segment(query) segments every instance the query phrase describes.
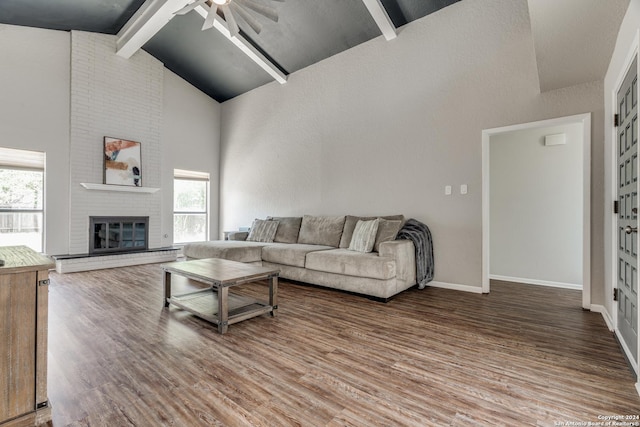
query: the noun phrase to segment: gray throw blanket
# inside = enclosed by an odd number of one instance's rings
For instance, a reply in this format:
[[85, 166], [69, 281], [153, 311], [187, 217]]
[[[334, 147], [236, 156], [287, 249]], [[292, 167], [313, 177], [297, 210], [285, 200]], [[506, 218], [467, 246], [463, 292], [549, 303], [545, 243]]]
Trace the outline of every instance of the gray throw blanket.
[[396, 239], [401, 239], [413, 241], [415, 247], [416, 263], [416, 278], [419, 289], [424, 289], [429, 282], [433, 280], [434, 274], [434, 259], [432, 237], [428, 226], [412, 218], [407, 221], [399, 232]]

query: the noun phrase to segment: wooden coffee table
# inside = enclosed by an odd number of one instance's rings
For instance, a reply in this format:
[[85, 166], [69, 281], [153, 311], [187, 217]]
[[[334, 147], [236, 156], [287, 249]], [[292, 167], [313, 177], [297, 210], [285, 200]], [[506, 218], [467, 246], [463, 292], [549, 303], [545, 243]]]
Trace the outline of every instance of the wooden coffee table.
[[[238, 262], [215, 258], [174, 262], [163, 264], [165, 297], [164, 308], [172, 304], [186, 310], [199, 317], [212, 323], [217, 324], [219, 333], [224, 334], [228, 330], [228, 325], [267, 313], [275, 318], [277, 310], [277, 294], [279, 270]], [[269, 298], [268, 303], [248, 297], [230, 294], [229, 288], [239, 285], [265, 279], [269, 280]], [[174, 296], [171, 295], [171, 278], [173, 274], [185, 277], [210, 286], [206, 289]]]

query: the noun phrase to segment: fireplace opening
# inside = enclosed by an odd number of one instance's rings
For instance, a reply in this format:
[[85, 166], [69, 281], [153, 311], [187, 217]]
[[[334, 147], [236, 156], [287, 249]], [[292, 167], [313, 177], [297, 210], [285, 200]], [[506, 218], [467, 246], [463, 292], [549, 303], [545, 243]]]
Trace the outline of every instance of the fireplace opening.
[[148, 229], [149, 217], [134, 217], [110, 216], [108, 217], [90, 217], [90, 229], [89, 254], [116, 253], [148, 250]]

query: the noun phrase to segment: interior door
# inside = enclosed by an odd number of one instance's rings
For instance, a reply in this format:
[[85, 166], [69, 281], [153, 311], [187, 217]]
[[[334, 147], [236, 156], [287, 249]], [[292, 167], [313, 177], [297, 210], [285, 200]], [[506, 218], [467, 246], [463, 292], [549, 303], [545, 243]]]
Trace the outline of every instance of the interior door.
[[622, 84], [617, 95], [618, 107], [617, 147], [618, 185], [618, 214], [617, 218], [618, 240], [618, 286], [618, 299], [617, 324], [620, 337], [626, 345], [634, 361], [637, 362], [637, 344], [638, 340], [637, 323], [638, 306], [637, 285], [638, 279], [637, 275], [638, 259], [637, 249], [638, 203], [638, 153], [637, 56]]

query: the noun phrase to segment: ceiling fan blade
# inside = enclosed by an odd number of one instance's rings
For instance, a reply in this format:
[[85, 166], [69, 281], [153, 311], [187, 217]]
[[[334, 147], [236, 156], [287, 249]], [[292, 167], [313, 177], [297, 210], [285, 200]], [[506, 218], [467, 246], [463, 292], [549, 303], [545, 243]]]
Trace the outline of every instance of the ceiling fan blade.
[[234, 16], [231, 10], [228, 5], [221, 6], [224, 16], [226, 22], [231, 36], [232, 37], [236, 36], [239, 32], [239, 28]]
[[230, 6], [240, 19], [250, 26], [256, 34], [260, 33], [262, 28], [262, 24], [257, 20], [249, 13], [242, 7], [234, 3], [231, 3]]
[[238, 4], [246, 7], [258, 13], [275, 22], [278, 22], [278, 16], [277, 11], [275, 8], [257, 2], [253, 0], [235, 0]]
[[173, 13], [176, 15], [184, 15], [193, 10], [198, 6], [203, 4], [207, 1], [205, 0], [196, 0], [196, 1], [187, 5], [181, 9]]
[[202, 29], [203, 31], [212, 28], [214, 25], [216, 15], [218, 6], [214, 4], [215, 5], [211, 6], [203, 25]]

